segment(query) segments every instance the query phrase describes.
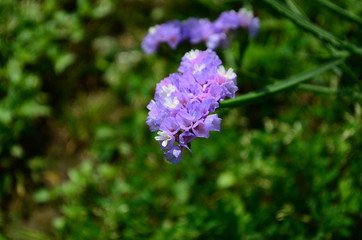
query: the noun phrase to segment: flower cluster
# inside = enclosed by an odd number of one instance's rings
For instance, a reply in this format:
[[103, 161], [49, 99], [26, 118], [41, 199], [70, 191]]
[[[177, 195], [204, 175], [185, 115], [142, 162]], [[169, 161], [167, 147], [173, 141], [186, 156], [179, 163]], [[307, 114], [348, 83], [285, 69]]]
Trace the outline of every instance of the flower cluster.
[[170, 75], [157, 84], [154, 98], [147, 107], [149, 111], [147, 122], [151, 131], [158, 131], [158, 135], [154, 138], [160, 143], [160, 148], [165, 150], [164, 155], [169, 162], [177, 163], [181, 160], [183, 147], [190, 150], [189, 143], [197, 137], [208, 138], [210, 131], [220, 131], [221, 120], [217, 114], [210, 114], [219, 106], [218, 102], [223, 100], [227, 97], [231, 98], [235, 97], [235, 93], [238, 89], [236, 85], [236, 75], [232, 69], [225, 69], [216, 53], [209, 49], [204, 51], [192, 50], [185, 54], [178, 69], [180, 73], [174, 73]]
[[207, 19], [191, 18], [184, 21], [172, 21], [151, 27], [148, 32], [142, 43], [142, 47], [145, 53], [150, 54], [156, 52], [160, 43], [167, 43], [174, 50], [180, 42], [188, 40], [194, 45], [203, 41], [206, 42], [207, 48], [214, 49], [226, 43], [227, 39], [227, 31], [239, 28], [246, 28], [251, 36], [256, 36], [259, 28], [259, 19], [253, 16], [252, 12], [242, 8], [239, 12], [232, 10], [221, 13], [219, 17], [213, 22]]

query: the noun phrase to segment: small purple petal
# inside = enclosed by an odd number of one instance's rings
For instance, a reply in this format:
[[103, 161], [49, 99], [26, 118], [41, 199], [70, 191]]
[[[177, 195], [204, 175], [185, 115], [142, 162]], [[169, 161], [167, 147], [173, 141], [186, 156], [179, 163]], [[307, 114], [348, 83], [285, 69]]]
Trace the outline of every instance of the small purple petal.
[[205, 121], [202, 120], [198, 121], [194, 124], [192, 129], [195, 134], [196, 138], [197, 137], [209, 138], [209, 131], [208, 126], [203, 122]]
[[209, 36], [209, 37], [206, 42], [206, 46], [210, 49], [215, 49], [221, 46], [226, 40], [226, 34], [222, 32], [223, 33], [215, 33]]
[[152, 132], [158, 130], [162, 120], [163, 119], [165, 114], [168, 114], [161, 108], [160, 108], [159, 104], [153, 100], [151, 100], [151, 101], [147, 106], [147, 107], [149, 110], [149, 114], [147, 118], [147, 124], [149, 125], [150, 129]]
[[158, 36], [159, 34], [160, 42], [166, 42], [171, 48], [175, 49], [181, 40], [182, 39], [181, 32], [181, 26], [179, 21], [172, 21], [159, 25], [157, 32]]
[[189, 31], [189, 39], [191, 43], [196, 44], [204, 40], [206, 40], [214, 33], [213, 24], [207, 19], [196, 19], [198, 20], [194, 22], [191, 29]]
[[260, 26], [259, 18], [253, 18], [251, 22], [248, 27], [248, 31], [249, 33], [252, 37], [256, 37], [257, 34], [259, 30]]
[[159, 131], [158, 134], [159, 135], [155, 137], [155, 141], [156, 140], [159, 142], [161, 150], [162, 149], [167, 149], [171, 148], [174, 144], [175, 140], [175, 138], [173, 134], [167, 131]]
[[175, 146], [171, 148], [170, 149], [165, 151], [164, 154], [165, 157], [167, 161], [168, 161], [175, 164], [179, 163], [182, 157], [182, 148], [179, 146]]
[[220, 131], [221, 122], [221, 118], [219, 118], [217, 114], [211, 114], [213, 115], [208, 115], [205, 119], [205, 125], [206, 125], [208, 130], [211, 131]]
[[230, 30], [231, 29], [235, 29], [239, 27], [240, 25], [240, 14], [233, 10], [229, 11], [228, 11], [221, 13], [217, 20], [214, 23], [215, 28], [219, 31], [225, 32]]
[[176, 119], [173, 117], [168, 117], [164, 119], [160, 126], [160, 130], [167, 131], [171, 133], [172, 134], [176, 134], [180, 129], [179, 125], [176, 123]]
[[213, 83], [211, 84], [210, 84], [206, 90], [207, 93], [209, 98], [213, 98], [217, 101], [219, 101], [223, 96], [223, 91], [222, 87], [221, 87], [217, 84]]
[[176, 116], [176, 120], [178, 124], [179, 124], [182, 129], [187, 130], [191, 128], [192, 126], [193, 119], [191, 115], [185, 111], [179, 111]]
[[151, 54], [157, 51], [158, 45], [158, 40], [155, 35], [148, 34], [143, 40], [141, 44], [141, 46], [143, 50], [146, 54]]
[[223, 85], [224, 93], [224, 99], [225, 97], [234, 98], [235, 96], [235, 94], [238, 89], [238, 87], [232, 82], [230, 81], [228, 82]]
[[187, 144], [191, 142], [192, 140], [196, 138], [196, 136], [192, 133], [188, 131], [184, 131], [184, 132], [180, 134], [179, 139], [180, 144], [184, 147], [187, 147], [188, 148]]
[[192, 119], [199, 119], [203, 116], [202, 109], [202, 103], [198, 102], [199, 101], [195, 101], [193, 102], [189, 102], [186, 106], [186, 108], [188, 112], [192, 117]]

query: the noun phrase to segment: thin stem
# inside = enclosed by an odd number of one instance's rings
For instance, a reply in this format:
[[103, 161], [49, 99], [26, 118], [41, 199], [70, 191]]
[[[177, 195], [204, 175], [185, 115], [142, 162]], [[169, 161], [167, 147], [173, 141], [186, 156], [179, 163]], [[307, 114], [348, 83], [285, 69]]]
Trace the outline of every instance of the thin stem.
[[362, 99], [362, 93], [360, 93], [353, 91], [343, 90], [335, 89], [323, 86], [314, 85], [310, 84], [305, 84], [303, 83], [298, 85], [298, 89], [303, 90], [310, 91], [318, 93], [327, 94], [332, 94], [343, 95], [352, 97]]
[[308, 18], [307, 17], [303, 11], [302, 13], [302, 11], [298, 5], [293, 1], [295, 0], [286, 0], [286, 3], [291, 10], [299, 15], [304, 18]]
[[344, 62], [345, 58], [343, 57], [326, 63], [314, 69], [296, 76], [287, 79], [273, 84], [271, 84], [264, 88], [259, 90], [250, 92], [233, 99], [229, 99], [224, 101], [220, 103], [220, 108], [232, 107], [236, 107], [251, 103], [267, 97], [271, 96], [275, 94], [289, 89], [303, 82], [324, 72]]
[[327, 0], [316, 0], [318, 3], [324, 6], [334, 12], [348, 19], [349, 20], [354, 22], [360, 25], [362, 25], [362, 18], [361, 18], [354, 14], [346, 10], [331, 2]]
[[243, 32], [242, 33], [239, 29], [236, 34], [237, 34], [237, 38], [241, 40], [239, 41], [237, 41], [238, 47], [238, 54], [236, 60], [236, 65], [239, 70], [241, 68], [243, 59], [246, 51], [249, 45], [249, 39], [250, 37]]

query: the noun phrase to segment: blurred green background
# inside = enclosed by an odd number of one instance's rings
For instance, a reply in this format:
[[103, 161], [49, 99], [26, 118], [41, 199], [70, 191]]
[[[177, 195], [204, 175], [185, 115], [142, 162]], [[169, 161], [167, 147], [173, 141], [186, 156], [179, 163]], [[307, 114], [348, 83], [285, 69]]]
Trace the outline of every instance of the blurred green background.
[[[192, 48], [205, 49], [204, 45], [192, 46], [185, 43], [174, 51], [163, 45], [157, 54], [147, 56], [140, 50], [140, 44], [149, 27], [174, 19], [184, 20], [190, 17], [207, 17], [214, 21], [222, 11], [245, 7], [252, 9], [261, 22], [260, 34], [253, 40], [243, 31], [236, 36], [230, 48], [217, 50], [225, 65], [238, 71], [239, 94], [258, 89], [278, 79], [284, 79], [315, 67], [342, 51], [301, 29], [263, 1], [199, 0], [195, 1], [79, 0], [0, 0], [0, 239], [250, 239], [362, 239], [362, 114], [361, 99], [348, 94], [323, 94], [297, 88], [276, 95], [266, 100], [243, 107], [217, 110], [223, 120], [221, 133], [214, 132], [209, 139], [198, 139], [192, 143], [193, 154], [187, 152], [178, 166], [165, 161], [157, 143], [145, 122], [147, 115], [146, 105], [153, 97], [155, 84], [172, 72], [176, 72], [182, 56]], [[342, 16], [317, 1], [296, 1], [286, 0], [285, 5], [296, 13], [325, 29], [344, 41], [357, 45], [362, 41], [361, 25]], [[311, 79], [308, 83], [349, 92], [361, 92], [362, 62], [361, 56], [350, 54], [345, 63], [339, 67]], [[361, 16], [362, 2], [358, 0], [332, 1], [349, 13]]]

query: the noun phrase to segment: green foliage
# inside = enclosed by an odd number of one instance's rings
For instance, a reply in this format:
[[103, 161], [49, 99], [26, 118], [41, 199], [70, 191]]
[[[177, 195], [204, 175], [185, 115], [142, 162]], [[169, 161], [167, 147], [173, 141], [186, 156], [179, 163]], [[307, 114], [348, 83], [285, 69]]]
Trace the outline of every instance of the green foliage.
[[[362, 192], [361, 188], [362, 150], [361, 58], [359, 45], [362, 39], [358, 24], [362, 6], [357, 0], [333, 1], [333, 7], [324, 1], [274, 0], [252, 1], [177, 1], [83, 0], [71, 1], [1, 0], [0, 8], [0, 239], [241, 239], [362, 239]], [[221, 10], [237, 9], [243, 6], [252, 7], [261, 20], [261, 30], [257, 38], [250, 39], [242, 32], [237, 33], [230, 48], [217, 50], [226, 66], [233, 67], [238, 73], [239, 97], [233, 104], [239, 108], [224, 108], [217, 111], [223, 120], [221, 133], [213, 132], [209, 139], [199, 139], [192, 143], [193, 153], [184, 152], [184, 159], [176, 166], [165, 161], [145, 122], [147, 115], [146, 106], [153, 96], [156, 83], [176, 69], [183, 54], [195, 46], [184, 44], [174, 51], [163, 45], [157, 54], [146, 56], [140, 49], [140, 43], [149, 26], [176, 18], [201, 17], [216, 18]], [[248, 103], [250, 94], [260, 94], [265, 87], [270, 90], [267, 101], [253, 95], [258, 102]], [[339, 59], [328, 64], [329, 59]]]
[[346, 114], [343, 118], [347, 121], [346, 128], [333, 127], [327, 122], [319, 123], [323, 116], [318, 116], [318, 112], [323, 110], [323, 106], [305, 109], [302, 117], [308, 116], [308, 121], [291, 118], [284, 121], [266, 118], [261, 129], [245, 131], [245, 124], [235, 128], [235, 114], [239, 115], [239, 111], [233, 111], [225, 116], [224, 137], [219, 139], [214, 133], [211, 141], [197, 141], [192, 147], [195, 154], [190, 154], [177, 166], [160, 161], [160, 154], [154, 155], [154, 149], [145, 146], [147, 153], [141, 152], [142, 147], [129, 150], [131, 155], [119, 164], [97, 163], [86, 160], [78, 168], [68, 171], [69, 181], [50, 191], [44, 190], [35, 194], [35, 200], [42, 202], [62, 196], [65, 202], [61, 209], [63, 216], [53, 221], [60, 239], [134, 239], [186, 239], [217, 239], [224, 237], [231, 239], [253, 239], [276, 238], [343, 238], [357, 233], [352, 230], [357, 226], [354, 219], [359, 217], [361, 209], [360, 198], [362, 192], [358, 187], [361, 179], [353, 173], [362, 167], [358, 156], [348, 156], [357, 153], [352, 149], [360, 149], [361, 145], [358, 135], [362, 128], [360, 120], [361, 109], [358, 104], [357, 115]]

